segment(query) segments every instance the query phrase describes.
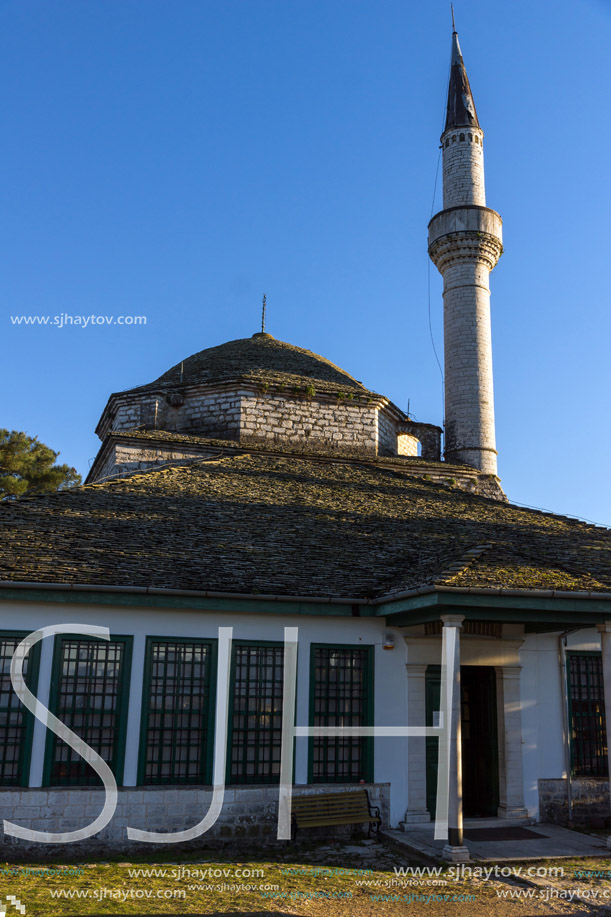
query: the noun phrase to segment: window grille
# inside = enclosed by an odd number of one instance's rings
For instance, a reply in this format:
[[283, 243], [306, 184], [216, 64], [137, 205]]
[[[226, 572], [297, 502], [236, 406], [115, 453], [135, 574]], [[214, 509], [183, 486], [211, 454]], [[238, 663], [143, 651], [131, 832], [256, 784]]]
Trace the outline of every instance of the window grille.
[[214, 741], [213, 716], [211, 710], [211, 678], [213, 658], [213, 644], [209, 642], [173, 639], [165, 640], [149, 638], [145, 668], [143, 723], [143, 765], [140, 781], [145, 784], [211, 783], [209, 764]]
[[[10, 678], [10, 669], [12, 658], [16, 648], [26, 634], [0, 634], [0, 786], [11, 786], [28, 785], [32, 726], [32, 717], [21, 703], [13, 689]], [[35, 680], [37, 675], [40, 646], [36, 645], [25, 658], [23, 666], [24, 679], [30, 690], [35, 690]]]
[[570, 728], [571, 761], [572, 775], [578, 777], [599, 777], [608, 778], [607, 746], [602, 660], [600, 653], [580, 653], [568, 652], [567, 657], [567, 664]]
[[233, 648], [230, 747], [228, 783], [277, 783], [280, 775], [284, 647], [280, 645], [253, 645], [236, 643]]
[[[370, 648], [314, 646], [312, 650], [311, 697], [310, 716], [312, 726], [364, 726], [372, 724], [373, 678], [372, 654]], [[351, 782], [370, 781], [372, 777], [372, 740], [366, 737], [331, 737], [310, 739], [311, 775], [312, 782]]]
[[[97, 752], [109, 765], [120, 783], [125, 735], [125, 719], [127, 712], [127, 692], [131, 645], [129, 638], [114, 638], [108, 641], [62, 637], [57, 639], [51, 690], [51, 709], [63, 722]], [[47, 771], [49, 785], [99, 785], [101, 781], [95, 772], [80, 755], [53, 734], [49, 734], [49, 747]]]

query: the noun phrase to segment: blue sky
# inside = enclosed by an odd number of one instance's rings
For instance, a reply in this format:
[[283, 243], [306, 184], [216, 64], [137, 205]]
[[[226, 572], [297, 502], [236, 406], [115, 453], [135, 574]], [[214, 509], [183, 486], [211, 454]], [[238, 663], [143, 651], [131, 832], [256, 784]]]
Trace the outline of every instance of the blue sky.
[[[372, 387], [425, 421], [441, 423], [441, 384], [428, 330], [426, 227], [431, 214], [450, 53], [449, 2], [388, 0], [0, 0], [0, 72], [3, 118], [0, 245], [3, 346], [1, 426], [36, 434], [84, 474], [100, 445], [93, 431], [109, 393], [145, 383], [197, 350], [258, 331], [261, 295], [268, 296], [268, 330], [277, 337], [321, 353]], [[460, 40], [485, 138], [487, 200], [503, 216], [505, 252], [491, 279], [499, 474], [510, 499], [611, 525], [609, 390], [611, 195], [609, 190], [611, 1], [607, 0], [456, 1], [455, 8]], [[147, 315], [146, 327], [16, 327], [10, 315]], [[432, 324], [438, 348], [442, 345], [441, 278], [430, 265]], [[433, 209], [441, 209], [440, 180]]]

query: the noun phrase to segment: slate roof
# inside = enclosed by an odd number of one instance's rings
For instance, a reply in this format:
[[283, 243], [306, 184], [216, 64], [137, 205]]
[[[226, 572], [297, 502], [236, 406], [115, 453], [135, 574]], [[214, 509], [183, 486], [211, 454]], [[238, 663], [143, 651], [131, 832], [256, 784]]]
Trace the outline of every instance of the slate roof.
[[452, 40], [452, 52], [445, 127], [443, 131], [457, 127], [480, 127], [469, 82], [461, 51], [457, 33], [453, 31]]
[[414, 478], [398, 466], [372, 461], [336, 462], [321, 458], [249, 453], [212, 458], [48, 495], [27, 497], [0, 503], [0, 581], [128, 586], [324, 598], [375, 597], [429, 585], [596, 592], [611, 592], [611, 531], [559, 516], [524, 509]]
[[123, 468], [101, 475], [101, 469], [105, 468], [109, 453], [115, 445], [126, 444], [157, 452], [157, 466], [192, 462], [200, 456], [208, 458], [255, 452], [269, 453], [284, 456], [304, 456], [314, 458], [331, 458], [335, 461], [374, 461], [377, 466], [398, 466], [405, 472], [427, 480], [437, 481], [444, 479], [472, 491], [497, 499], [506, 500], [497, 478], [483, 473], [471, 466], [424, 458], [420, 456], [375, 456], [369, 446], [361, 446], [353, 443], [340, 450], [333, 441], [273, 441], [256, 438], [236, 440], [218, 439], [199, 435], [160, 430], [132, 429], [108, 432], [100, 451], [90, 468], [85, 484], [95, 483], [136, 473]]
[[236, 380], [266, 381], [289, 385], [305, 385], [314, 382], [319, 390], [350, 390], [355, 393], [370, 394], [365, 387], [346, 372], [325, 358], [310, 351], [276, 339], [271, 334], [257, 333], [251, 337], [227, 342], [198, 352], [171, 368], [152, 383], [129, 390], [134, 393], [193, 384], [214, 384]]

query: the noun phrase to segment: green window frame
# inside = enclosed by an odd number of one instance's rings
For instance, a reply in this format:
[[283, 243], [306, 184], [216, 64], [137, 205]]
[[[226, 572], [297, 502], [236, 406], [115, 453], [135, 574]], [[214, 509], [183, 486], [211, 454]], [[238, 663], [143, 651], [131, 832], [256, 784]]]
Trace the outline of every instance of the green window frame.
[[602, 656], [600, 652], [584, 652], [568, 651], [567, 656], [567, 684], [571, 762], [571, 772], [574, 777], [608, 778], [607, 738], [606, 729]]
[[[310, 654], [310, 704], [309, 721], [311, 726], [373, 726], [374, 710], [374, 666], [373, 647], [358, 645], [312, 644]], [[373, 741], [371, 737], [339, 737], [309, 738], [308, 778], [310, 783], [348, 783], [371, 782], [373, 778]]]
[[269, 641], [233, 641], [231, 670], [227, 775], [227, 784], [270, 784], [279, 783], [280, 772], [283, 699], [284, 643]]
[[[34, 720], [32, 715], [22, 704], [12, 686], [10, 679], [10, 664], [16, 648], [29, 632], [1, 630], [0, 635], [0, 787], [29, 786], [29, 778]], [[23, 668], [26, 685], [35, 695], [37, 690], [40, 659], [40, 642], [33, 647], [25, 658]]]
[[[49, 709], [99, 754], [109, 765], [118, 784], [122, 784], [128, 711], [133, 637], [112, 635], [108, 641], [76, 635], [55, 636]], [[44, 784], [48, 786], [77, 785], [99, 786], [101, 782], [95, 772], [80, 756], [53, 733], [48, 730], [45, 757]]]
[[194, 638], [151, 637], [147, 637], [143, 685], [143, 698], [138, 782], [142, 785], [177, 784], [211, 784], [214, 743], [214, 711], [217, 657], [217, 641]]

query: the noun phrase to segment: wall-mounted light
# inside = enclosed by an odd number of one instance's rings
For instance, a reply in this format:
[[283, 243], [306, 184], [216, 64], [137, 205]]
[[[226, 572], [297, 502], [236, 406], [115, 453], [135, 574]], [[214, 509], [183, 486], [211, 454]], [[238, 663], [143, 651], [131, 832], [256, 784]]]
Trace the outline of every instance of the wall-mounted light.
[[388, 633], [384, 635], [383, 650], [393, 650], [395, 647], [395, 639], [393, 634]]

